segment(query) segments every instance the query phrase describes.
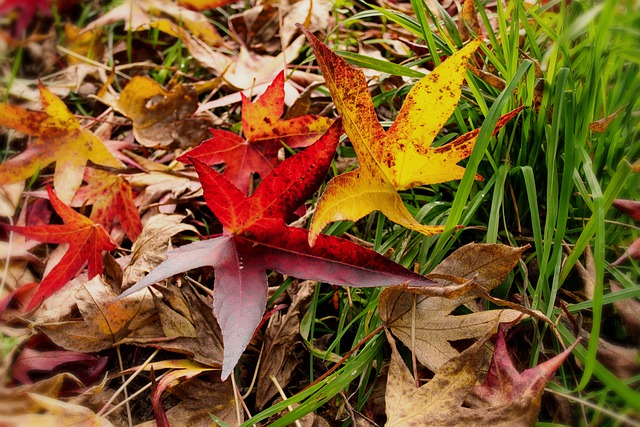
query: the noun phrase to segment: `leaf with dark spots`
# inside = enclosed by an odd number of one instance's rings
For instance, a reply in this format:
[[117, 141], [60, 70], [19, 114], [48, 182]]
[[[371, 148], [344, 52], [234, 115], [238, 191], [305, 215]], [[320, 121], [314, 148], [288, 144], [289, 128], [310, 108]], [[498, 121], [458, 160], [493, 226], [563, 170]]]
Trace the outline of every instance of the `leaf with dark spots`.
[[382, 286], [409, 282], [414, 286], [431, 285], [432, 281], [408, 270], [377, 253], [344, 239], [325, 235], [319, 236], [315, 247], [308, 246], [308, 230], [287, 226], [285, 219], [318, 189], [332, 161], [341, 131], [341, 121], [336, 121], [322, 137], [310, 147], [285, 161], [266, 177], [250, 198], [246, 196], [223, 176], [198, 160], [192, 159], [203, 186], [205, 200], [224, 228], [224, 235], [186, 245], [168, 253], [168, 258], [147, 276], [125, 292], [121, 298], [174, 275], [204, 266], [211, 266], [215, 268], [214, 301], [213, 310], [223, 333], [224, 351], [222, 378], [226, 379], [244, 351], [263, 316], [267, 299], [267, 270], [273, 270], [296, 277], [342, 285], [359, 286]]
[[[454, 111], [461, 95], [461, 88], [466, 72], [466, 64], [481, 43], [480, 38], [471, 42], [414, 85], [408, 95], [393, 125], [386, 132], [380, 125], [363, 72], [352, 67], [343, 59], [334, 53], [302, 26], [298, 25], [311, 44], [337, 110], [343, 120], [345, 129], [360, 161], [359, 169], [345, 173], [331, 180], [319, 201], [310, 229], [310, 244], [314, 242], [316, 237], [328, 223], [340, 220], [357, 220], [376, 210], [380, 211], [391, 221], [429, 236], [441, 232], [443, 227], [422, 225], [416, 221], [406, 208], [397, 191], [425, 185], [460, 179], [465, 169], [456, 164], [471, 154], [479, 130], [461, 136], [456, 140], [436, 149], [430, 147], [440, 130]], [[494, 133], [521, 110], [517, 109], [501, 118]]]
[[242, 94], [242, 127], [244, 138], [231, 132], [220, 130], [212, 130], [213, 137], [205, 141], [199, 146], [181, 156], [179, 160], [189, 164], [192, 157], [209, 165], [226, 163], [225, 177], [245, 194], [249, 191], [252, 174], [257, 173], [264, 179], [273, 169], [278, 162], [278, 152], [284, 145], [294, 148], [306, 147], [314, 142], [325, 132], [332, 122], [329, 118], [311, 115], [285, 119], [281, 119], [284, 112], [284, 71], [282, 71], [264, 93], [254, 103]]

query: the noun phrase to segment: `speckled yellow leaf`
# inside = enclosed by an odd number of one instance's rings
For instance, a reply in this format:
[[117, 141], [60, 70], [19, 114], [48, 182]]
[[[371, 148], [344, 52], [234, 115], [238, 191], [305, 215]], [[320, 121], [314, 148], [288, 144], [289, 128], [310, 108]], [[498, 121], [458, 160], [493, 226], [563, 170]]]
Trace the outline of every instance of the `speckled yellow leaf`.
[[[343, 120], [345, 130], [356, 152], [360, 164], [358, 169], [335, 178], [328, 185], [318, 204], [310, 229], [310, 240], [311, 244], [326, 225], [334, 221], [347, 219], [355, 221], [375, 210], [380, 211], [392, 221], [405, 227], [430, 235], [441, 232], [443, 227], [420, 224], [413, 218], [396, 192], [420, 186], [460, 179], [465, 170], [456, 163], [470, 155], [479, 131], [470, 132], [445, 145], [435, 148], [431, 146], [437, 134], [454, 111], [461, 95], [461, 88], [466, 72], [468, 61], [480, 44], [481, 40], [475, 40], [454, 54], [431, 73], [417, 82], [409, 93], [395, 122], [388, 131], [384, 130], [378, 121], [363, 72], [352, 67], [343, 59], [335, 54], [303, 27], [299, 26], [310, 42], [337, 109]], [[516, 113], [512, 112], [502, 118], [498, 124], [497, 130]]]
[[101, 140], [90, 131], [84, 128], [66, 106], [62, 100], [40, 83], [39, 88], [44, 111], [32, 111], [16, 106], [0, 103], [0, 126], [5, 126], [25, 134], [38, 137], [25, 151], [0, 164], [0, 185], [16, 182], [29, 178], [39, 170], [55, 162], [54, 185], [59, 198], [68, 205], [82, 182], [85, 166], [88, 161], [105, 166], [119, 168], [123, 166], [108, 150]]

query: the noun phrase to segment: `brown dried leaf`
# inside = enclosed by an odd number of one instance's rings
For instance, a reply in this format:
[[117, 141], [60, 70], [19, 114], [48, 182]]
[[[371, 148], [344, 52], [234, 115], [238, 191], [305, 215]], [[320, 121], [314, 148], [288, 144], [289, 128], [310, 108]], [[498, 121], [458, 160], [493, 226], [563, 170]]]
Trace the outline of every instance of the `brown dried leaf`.
[[605, 132], [610, 123], [627, 107], [627, 105], [623, 105], [615, 111], [609, 115], [605, 117], [590, 123], [589, 128], [591, 131], [600, 133]]
[[[624, 324], [627, 330], [627, 334], [636, 344], [640, 342], [640, 302], [634, 298], [627, 298], [622, 300], [618, 300], [613, 303], [621, 320]], [[611, 292], [616, 292], [623, 289], [617, 282], [610, 281]]]
[[74, 300], [82, 318], [61, 322], [44, 323], [37, 326], [54, 342], [65, 349], [88, 353], [95, 352], [110, 348], [148, 322], [155, 314], [155, 308], [151, 296], [142, 293], [111, 303], [118, 295], [97, 275], [91, 280], [85, 283], [76, 291]]
[[170, 425], [183, 425], [193, 427], [210, 427], [212, 423], [210, 413], [233, 427], [244, 421], [244, 412], [240, 412], [241, 420], [237, 420], [235, 397], [231, 381], [222, 382], [216, 377], [212, 376], [206, 381], [197, 378], [172, 388], [171, 393], [182, 401], [167, 411], [167, 417]]
[[270, 377], [274, 376], [280, 386], [284, 388], [290, 381], [296, 367], [303, 361], [296, 356], [295, 348], [299, 346], [300, 322], [304, 312], [314, 292], [316, 282], [310, 281], [305, 281], [301, 283], [295, 282], [286, 290], [293, 300], [285, 315], [279, 312], [273, 315], [273, 319], [265, 332], [264, 345], [258, 376], [256, 395], [256, 404], [259, 409], [263, 408], [278, 391]]
[[[381, 294], [379, 308], [382, 319], [394, 334], [407, 346], [414, 349], [417, 359], [425, 366], [434, 372], [450, 359], [459, 353], [450, 343], [455, 341], [482, 337], [489, 331], [493, 331], [499, 322], [509, 323], [523, 316], [521, 312], [512, 309], [482, 311], [464, 315], [451, 315], [458, 306], [468, 303], [478, 296], [471, 291], [461, 296], [456, 295], [445, 298], [438, 296], [417, 294], [421, 289], [409, 289], [400, 287], [386, 288]], [[428, 277], [438, 280], [439, 284], [447, 288], [454, 284], [442, 279], [451, 276], [471, 280], [489, 292], [500, 284], [517, 263], [521, 254], [527, 248], [514, 248], [497, 244], [475, 244], [471, 243], [457, 250], [436, 267]], [[430, 292], [431, 288], [425, 288], [424, 292]]]
[[150, 218], [145, 225], [140, 235], [133, 245], [131, 259], [123, 273], [123, 289], [127, 288], [141, 279], [158, 265], [166, 259], [166, 254], [172, 236], [184, 231], [198, 232], [192, 225], [181, 223], [185, 216], [181, 215], [171, 215], [159, 214]]

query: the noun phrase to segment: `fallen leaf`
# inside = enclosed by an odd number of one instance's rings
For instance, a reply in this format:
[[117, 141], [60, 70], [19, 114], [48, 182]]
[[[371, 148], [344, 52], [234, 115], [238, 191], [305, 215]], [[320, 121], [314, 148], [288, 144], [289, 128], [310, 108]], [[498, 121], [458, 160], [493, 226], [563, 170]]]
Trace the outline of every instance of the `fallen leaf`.
[[52, 163], [56, 163], [54, 179], [54, 185], [63, 203], [70, 203], [81, 184], [87, 160], [106, 167], [121, 168], [122, 164], [108, 150], [102, 141], [88, 130], [83, 128], [75, 117], [67, 108], [63, 101], [51, 92], [47, 87], [40, 83], [39, 88], [44, 111], [30, 111], [19, 107], [0, 103], [0, 124], [25, 134], [39, 137], [25, 151], [0, 164], [0, 184], [8, 184], [30, 178], [38, 171]]
[[223, 176], [197, 160], [192, 160], [202, 182], [206, 202], [224, 227], [224, 235], [212, 239], [191, 243], [168, 253], [168, 258], [147, 276], [124, 293], [123, 297], [174, 275], [204, 266], [215, 267], [214, 312], [224, 336], [224, 358], [222, 378], [226, 379], [236, 364], [262, 319], [267, 299], [267, 269], [298, 277], [337, 284], [356, 286], [380, 286], [408, 282], [416, 286], [431, 285], [432, 281], [410, 271], [382, 256], [344, 239], [325, 235], [319, 236], [316, 246], [312, 248], [307, 245], [308, 230], [286, 226], [285, 221], [320, 185], [333, 158], [341, 130], [341, 123], [337, 120], [316, 143], [277, 166], [262, 182], [251, 197], [247, 197]]
[[[451, 314], [456, 308], [475, 299], [477, 295], [472, 292], [456, 298], [445, 298], [431, 295], [429, 288], [409, 290], [404, 287], [393, 287], [384, 290], [380, 297], [379, 308], [381, 317], [391, 332], [407, 346], [414, 349], [417, 359], [434, 373], [447, 361], [459, 353], [450, 343], [459, 340], [479, 338], [496, 327], [498, 322], [512, 322], [524, 315], [520, 312], [512, 309], [479, 311], [468, 314], [458, 315]], [[488, 292], [500, 285], [519, 260], [522, 253], [526, 248], [514, 248], [498, 244], [475, 244], [471, 243], [455, 251], [432, 271], [429, 277], [438, 279], [439, 285], [446, 286], [447, 282], [443, 277], [454, 276], [467, 280], [471, 280]]]
[[136, 331], [147, 323], [155, 320], [156, 313], [154, 304], [151, 297], [146, 294], [137, 295], [114, 302], [117, 295], [99, 276], [81, 285], [75, 293], [73, 298], [80, 316], [72, 319], [60, 322], [50, 322], [38, 324], [38, 329], [44, 333], [57, 345], [66, 349], [86, 353], [98, 352], [113, 347], [124, 339], [135, 335]]
[[84, 353], [56, 348], [42, 335], [37, 335], [29, 340], [19, 353], [12, 367], [12, 377], [17, 381], [23, 384], [32, 384], [37, 377], [50, 376], [59, 372], [69, 372], [83, 384], [88, 385], [96, 381], [104, 372], [108, 358]]
[[[415, 380], [404, 363], [391, 336], [389, 336], [392, 352], [386, 391], [387, 426], [414, 426], [427, 425], [450, 426], [531, 426], [535, 424], [540, 408], [540, 400], [547, 382], [572, 351], [577, 342], [561, 354], [535, 367], [520, 373], [515, 369], [509, 357], [504, 340], [504, 334], [500, 326], [492, 360], [487, 375], [482, 383], [474, 387], [482, 367], [488, 334], [483, 337], [466, 350], [445, 362], [428, 383], [420, 387], [415, 386]], [[472, 391], [475, 395], [474, 403], [479, 397], [484, 405], [470, 408], [462, 405], [471, 396]]]
[[547, 382], [551, 379], [556, 371], [568, 357], [579, 341], [578, 339], [562, 353], [534, 367], [519, 373], [514, 366], [508, 353], [505, 338], [505, 326], [501, 325], [498, 329], [492, 360], [487, 373], [483, 381], [473, 389], [475, 395], [483, 401], [488, 414], [482, 420], [482, 424], [487, 425], [516, 426], [532, 426], [536, 423], [541, 404], [541, 398]]
[[158, 214], [148, 219], [138, 239], [134, 242], [131, 252], [131, 258], [128, 264], [123, 271], [123, 279], [122, 286], [125, 290], [134, 283], [140, 280], [148, 273], [166, 259], [166, 253], [171, 241], [171, 237], [181, 232], [190, 231], [197, 233], [197, 230], [192, 225], [181, 223], [185, 219], [185, 215], [172, 215]]
[[[623, 105], [611, 114], [603, 118], [590, 123], [589, 126], [589, 130], [600, 133], [605, 132], [611, 122], [625, 109], [626, 109], [627, 105]], [[640, 216], [640, 210], [639, 212], [638, 216]], [[636, 220], [640, 220], [637, 217]]]
[[[334, 53], [302, 26], [297, 26], [307, 37], [313, 49], [337, 110], [344, 122], [345, 130], [355, 150], [360, 163], [359, 168], [336, 177], [331, 180], [318, 202], [310, 228], [310, 244], [314, 243], [316, 237], [328, 223], [340, 220], [357, 220], [378, 209], [392, 221], [407, 228], [429, 235], [441, 232], [443, 227], [422, 225], [416, 221], [406, 208], [397, 191], [424, 185], [460, 179], [464, 172], [464, 168], [455, 164], [471, 154], [479, 130], [472, 131], [443, 146], [431, 148], [432, 142], [455, 109], [461, 94], [461, 87], [466, 71], [466, 63], [481, 43], [479, 39], [474, 40], [413, 86], [391, 128], [386, 132], [378, 120], [363, 72], [352, 67], [343, 59]], [[500, 118], [494, 133], [519, 112], [519, 108]]]
[[267, 176], [278, 162], [278, 152], [284, 145], [294, 148], [305, 147], [316, 141], [331, 125], [332, 119], [311, 115], [281, 120], [284, 110], [284, 71], [281, 71], [273, 82], [262, 95], [253, 103], [242, 94], [242, 129], [245, 139], [234, 133], [222, 130], [212, 130], [213, 138], [207, 140], [197, 147], [187, 152], [177, 159], [190, 164], [189, 158], [194, 158], [209, 165], [226, 163], [224, 176], [243, 192], [248, 195], [252, 174], [256, 173], [263, 177]]
[[135, 76], [124, 88], [115, 102], [109, 98], [100, 98], [101, 101], [106, 103], [133, 121], [134, 138], [141, 144], [147, 147], [165, 148], [170, 146], [179, 139], [181, 134], [187, 133], [197, 119], [190, 117], [196, 110], [198, 106], [197, 94], [191, 85], [179, 84], [170, 91], [166, 90], [154, 80], [146, 76]]
[[123, 20], [127, 30], [140, 31], [154, 27], [166, 33], [175, 37], [183, 28], [194, 37], [210, 46], [218, 46], [222, 43], [222, 39], [215, 28], [202, 13], [189, 10], [169, 0], [127, 0], [92, 22], [83, 29], [84, 32], [104, 27], [109, 24]]
[[626, 214], [632, 217], [635, 221], [640, 221], [640, 201], [627, 200], [623, 199], [615, 199], [611, 205], [615, 207]]
[[18, 18], [15, 23], [14, 30], [14, 35], [19, 38], [32, 21], [38, 11], [46, 15], [50, 15], [51, 11], [50, 0], [33, 0], [29, 1], [7, 0], [3, 0], [2, 4], [0, 4], [0, 16], [3, 16], [12, 10], [19, 9], [20, 11], [17, 15]]
[[[640, 302], [635, 298], [626, 298], [614, 301], [614, 305], [618, 313], [619, 318], [625, 326], [627, 332], [627, 336], [637, 344], [640, 344]], [[611, 292], [617, 292], [623, 289], [617, 282], [610, 281]]]
[[302, 361], [298, 356], [295, 351], [301, 344], [299, 337], [301, 319], [308, 304], [314, 293], [316, 283], [309, 281], [300, 283], [296, 282], [287, 288], [287, 294], [291, 296], [292, 300], [286, 313], [278, 312], [272, 318], [264, 334], [264, 342], [261, 358], [262, 362], [259, 367], [256, 392], [256, 406], [260, 409], [264, 408], [271, 398], [279, 393], [270, 377], [275, 377], [280, 387], [285, 388], [291, 380], [295, 369]]
[[19, 203], [24, 190], [25, 184], [23, 181], [19, 181], [10, 184], [0, 185], [0, 216], [5, 217], [11, 217], [14, 215]]
[[116, 174], [93, 168], [85, 168], [85, 180], [87, 184], [79, 189], [70, 206], [79, 207], [89, 204], [93, 206], [89, 218], [94, 222], [103, 226], [107, 230], [111, 229], [115, 221], [118, 221], [132, 242], [138, 238], [142, 229], [142, 225], [137, 208], [134, 203], [131, 187], [126, 179]]
[[151, 363], [144, 368], [147, 372], [151, 370], [155, 371], [167, 369], [172, 369], [168, 373], [159, 380], [152, 394], [152, 404], [154, 411], [156, 421], [159, 426], [170, 426], [169, 421], [162, 405], [162, 395], [165, 390], [178, 384], [184, 381], [195, 377], [203, 373], [216, 369], [209, 366], [202, 365], [189, 360], [181, 359], [183, 360], [170, 360]]
[[387, 419], [386, 427], [399, 426], [405, 427], [431, 425], [444, 426], [465, 425], [481, 425], [476, 418], [472, 423], [468, 415], [478, 415], [471, 409], [462, 407], [463, 402], [478, 378], [478, 367], [482, 365], [484, 357], [484, 346], [488, 338], [486, 335], [466, 350], [447, 360], [429, 382], [421, 387], [416, 387], [416, 382], [399, 353], [393, 338], [388, 335], [392, 350], [385, 399]]
[[232, 426], [242, 424], [244, 412], [240, 412], [240, 421], [237, 414], [235, 393], [231, 382], [211, 382], [196, 378], [172, 387], [171, 393], [182, 401], [168, 410], [166, 414], [170, 425], [174, 426], [185, 425], [191, 427], [210, 427], [212, 423], [211, 414]]
[[61, 201], [53, 190], [48, 185], [47, 190], [50, 201], [55, 211], [65, 221], [63, 225], [28, 226], [24, 227], [4, 225], [5, 228], [37, 241], [69, 245], [63, 257], [43, 279], [36, 293], [25, 310], [30, 311], [39, 305], [42, 301], [67, 284], [84, 265], [88, 260], [88, 274], [89, 278], [102, 274], [102, 252], [114, 250], [116, 246], [102, 226], [93, 222], [88, 218], [78, 213]]
[[196, 10], [204, 10], [213, 9], [225, 6], [229, 4], [237, 2], [239, 0], [178, 0], [178, 4], [185, 7]]
[[61, 426], [70, 427], [113, 427], [113, 424], [103, 417], [98, 415], [86, 407], [69, 403], [56, 399], [42, 395], [29, 393], [28, 397], [38, 409], [32, 413], [24, 414], [14, 414], [6, 416], [0, 415], [0, 425], [8, 427], [22, 427], [26, 426], [35, 427], [57, 427]]

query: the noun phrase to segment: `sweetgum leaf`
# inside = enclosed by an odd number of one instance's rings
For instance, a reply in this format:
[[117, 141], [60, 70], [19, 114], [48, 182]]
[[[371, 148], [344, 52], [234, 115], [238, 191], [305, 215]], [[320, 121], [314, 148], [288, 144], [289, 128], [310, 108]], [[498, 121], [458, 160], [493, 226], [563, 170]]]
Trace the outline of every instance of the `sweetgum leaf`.
[[54, 179], [54, 185], [61, 200], [69, 204], [82, 182], [85, 166], [88, 161], [101, 165], [116, 168], [122, 167], [122, 163], [113, 156], [99, 138], [88, 130], [83, 128], [61, 99], [40, 82], [39, 88], [41, 99], [44, 108], [43, 112], [27, 110], [23, 108], [6, 104], [0, 104], [0, 124], [26, 134], [39, 137], [25, 151], [0, 164], [0, 185], [19, 181], [29, 178], [39, 170], [54, 162], [56, 163]]
[[101, 225], [95, 223], [88, 218], [78, 213], [61, 201], [53, 190], [48, 185], [47, 190], [49, 198], [55, 211], [64, 221], [64, 225], [49, 225], [21, 227], [17, 226], [3, 225], [8, 229], [37, 241], [70, 245], [60, 261], [41, 282], [33, 298], [25, 310], [30, 311], [39, 305], [42, 301], [67, 284], [84, 265], [88, 260], [88, 273], [89, 279], [102, 274], [103, 265], [102, 252], [115, 249], [116, 245]]
[[[466, 72], [466, 64], [481, 43], [479, 39], [472, 41], [415, 84], [409, 93], [395, 121], [389, 130], [385, 131], [378, 120], [363, 72], [352, 67], [311, 34], [306, 28], [298, 25], [311, 44], [337, 110], [344, 121], [345, 130], [356, 152], [360, 164], [359, 168], [336, 177], [330, 181], [318, 204], [310, 229], [310, 244], [314, 243], [316, 237], [328, 223], [346, 219], [355, 221], [376, 210], [380, 211], [392, 221], [405, 227], [430, 235], [441, 232], [443, 227], [422, 225], [415, 220], [406, 208], [397, 192], [419, 186], [461, 179], [465, 169], [456, 164], [470, 155], [480, 130], [470, 132], [449, 143], [436, 148], [430, 147], [442, 127], [454, 111], [461, 95], [461, 88]], [[517, 113], [517, 109], [499, 119], [495, 132]]]
[[270, 173], [278, 162], [277, 151], [283, 147], [283, 143], [292, 148], [306, 147], [316, 141], [331, 125], [332, 120], [322, 116], [308, 115], [287, 119], [280, 119], [284, 112], [284, 71], [281, 71], [270, 86], [256, 101], [252, 102], [242, 94], [242, 128], [245, 139], [234, 133], [222, 130], [212, 130], [213, 138], [206, 140], [199, 146], [177, 158], [182, 162], [189, 163], [192, 157], [209, 165], [225, 163], [226, 167], [224, 176], [244, 193], [248, 193], [250, 181], [253, 173], [258, 173], [263, 179]]
[[297, 277], [341, 285], [362, 286], [382, 286], [409, 282], [413, 285], [432, 285], [432, 281], [408, 270], [383, 256], [347, 240], [322, 234], [313, 248], [308, 245], [308, 230], [288, 226], [285, 222], [292, 212], [317, 190], [329, 167], [341, 133], [341, 123], [337, 120], [322, 138], [304, 151], [286, 160], [267, 176], [251, 197], [247, 197], [223, 176], [199, 161], [192, 159], [200, 178], [207, 203], [224, 227], [224, 235], [212, 239], [191, 243], [168, 253], [167, 259], [148, 275], [120, 296], [121, 298], [174, 275], [203, 266], [211, 266], [215, 268], [214, 302], [213, 310], [223, 333], [224, 351], [222, 378], [226, 379], [242, 354], [263, 316], [267, 299], [267, 270], [273, 270]]

